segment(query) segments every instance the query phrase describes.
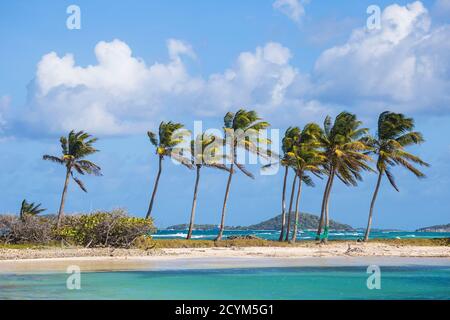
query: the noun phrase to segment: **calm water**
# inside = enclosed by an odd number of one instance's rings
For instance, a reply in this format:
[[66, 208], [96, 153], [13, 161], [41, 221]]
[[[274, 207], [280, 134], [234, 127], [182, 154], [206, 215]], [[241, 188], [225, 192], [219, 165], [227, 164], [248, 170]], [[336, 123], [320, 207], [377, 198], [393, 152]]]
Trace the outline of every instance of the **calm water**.
[[366, 284], [367, 278], [366, 267], [315, 267], [209, 270], [104, 272], [82, 273], [81, 290], [66, 290], [67, 274], [30, 274], [24, 275], [0, 274], [0, 299], [445, 299], [450, 300], [450, 266], [404, 266], [400, 267], [381, 267], [381, 290], [368, 290]]
[[[446, 238], [450, 237], [450, 233], [424, 232], [405, 232], [384, 231], [380, 232], [371, 232], [371, 238], [386, 239], [393, 239], [397, 238], [401, 239], [406, 238]], [[250, 230], [226, 231], [224, 233], [225, 237], [229, 236], [244, 235], [254, 235], [264, 239], [273, 240], [278, 240], [280, 231], [261, 230], [260, 231]], [[342, 231], [332, 231], [328, 234], [330, 239], [353, 240], [364, 237], [364, 231], [348, 231], [350, 232]], [[187, 230], [183, 231], [177, 230], [159, 230], [153, 237], [158, 239], [169, 238], [180, 238], [178, 239], [186, 238], [187, 234]], [[213, 239], [217, 236], [218, 230], [195, 230], [193, 233], [193, 239]], [[315, 238], [315, 231], [300, 231], [298, 234], [298, 239], [311, 240]]]

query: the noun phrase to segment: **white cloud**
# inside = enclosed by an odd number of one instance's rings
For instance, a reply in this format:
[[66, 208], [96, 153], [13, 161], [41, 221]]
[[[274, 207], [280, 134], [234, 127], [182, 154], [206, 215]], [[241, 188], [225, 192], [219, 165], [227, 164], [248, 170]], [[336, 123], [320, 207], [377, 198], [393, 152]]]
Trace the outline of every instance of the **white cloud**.
[[299, 23], [305, 14], [305, 10], [304, 6], [306, 2], [307, 1], [295, 0], [276, 0], [273, 4], [273, 8], [279, 11], [290, 18], [292, 20], [297, 23]]
[[382, 14], [382, 25], [380, 30], [356, 29], [347, 43], [327, 50], [321, 55], [316, 64], [313, 78], [318, 88], [318, 94], [323, 98], [348, 104], [354, 103], [362, 108], [373, 107], [385, 108], [393, 105], [400, 109], [411, 111], [449, 110], [450, 104], [450, 37], [450, 26], [446, 25], [432, 29], [428, 12], [420, 2], [415, 2], [405, 6], [393, 5], [387, 7]]
[[299, 86], [301, 78], [297, 70], [289, 63], [292, 55], [289, 49], [278, 43], [270, 42], [251, 51], [240, 53], [233, 66], [220, 73], [212, 74], [205, 78], [189, 74], [183, 60], [184, 55], [195, 59], [195, 53], [189, 44], [179, 40], [171, 39], [166, 42], [170, 59], [167, 63], [155, 62], [149, 66], [141, 59], [134, 57], [131, 50], [127, 44], [119, 40], [108, 42], [99, 42], [95, 48], [97, 64], [81, 67], [76, 64], [74, 56], [70, 54], [60, 57], [54, 52], [44, 55], [38, 64], [35, 83], [30, 88], [28, 108], [22, 117], [27, 126], [51, 134], [59, 133], [74, 129], [82, 129], [93, 133], [107, 135], [119, 135], [145, 131], [162, 119], [172, 117], [183, 117], [221, 116], [224, 112], [245, 106], [256, 109], [263, 114], [276, 114], [281, 108], [284, 114], [304, 108], [305, 112], [313, 114], [310, 101], [305, 101], [292, 94], [294, 88]]

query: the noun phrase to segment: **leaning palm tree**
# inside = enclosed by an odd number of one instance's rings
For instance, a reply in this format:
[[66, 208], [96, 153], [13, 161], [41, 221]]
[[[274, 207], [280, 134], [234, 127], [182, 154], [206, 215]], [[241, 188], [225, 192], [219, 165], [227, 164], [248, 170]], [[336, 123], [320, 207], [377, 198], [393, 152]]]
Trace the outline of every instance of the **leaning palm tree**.
[[[294, 146], [297, 142], [299, 138], [300, 129], [297, 127], [289, 127], [286, 131], [284, 137], [282, 141], [282, 150], [284, 155], [281, 161], [281, 165], [285, 167], [285, 172], [283, 181], [282, 196], [282, 220], [279, 240], [280, 242], [284, 240], [284, 233], [286, 222], [286, 186], [289, 168], [289, 158], [288, 154], [292, 151]], [[292, 195], [294, 191], [291, 192], [290, 211], [292, 208], [292, 202], [293, 200]], [[293, 191], [295, 188], [296, 180], [297, 176], [294, 176], [293, 187]]]
[[[283, 157], [278, 161], [274, 163], [270, 163], [262, 167], [264, 170], [273, 168], [273, 167], [281, 165], [285, 168], [282, 191], [281, 212], [281, 225], [279, 241], [281, 242], [284, 241], [284, 234], [286, 226], [286, 194], [287, 180], [289, 172], [290, 167], [289, 162], [290, 160], [288, 155], [293, 149], [294, 144], [295, 144], [299, 137], [300, 129], [297, 127], [289, 127], [286, 131], [284, 136], [282, 140], [282, 145]], [[290, 209], [292, 209], [292, 204], [293, 200], [292, 195], [294, 191], [292, 191], [291, 194]], [[296, 176], [294, 176], [293, 189], [295, 189], [296, 183]]]
[[229, 171], [229, 169], [220, 161], [224, 159], [218, 151], [223, 141], [219, 138], [215, 136], [203, 133], [197, 136], [196, 139], [191, 141], [191, 158], [192, 164], [196, 169], [196, 176], [193, 199], [190, 218], [189, 228], [187, 236], [187, 240], [191, 239], [194, 226], [195, 214], [197, 201], [198, 187], [200, 178], [200, 174], [202, 167], [206, 167]]
[[267, 144], [271, 141], [259, 137], [260, 130], [267, 128], [270, 124], [260, 119], [255, 111], [248, 111], [241, 109], [235, 113], [229, 112], [224, 116], [224, 128], [226, 139], [226, 143], [230, 150], [228, 155], [230, 162], [229, 174], [223, 203], [220, 228], [216, 241], [221, 240], [222, 239], [225, 223], [226, 207], [235, 166], [247, 176], [253, 179], [254, 177], [252, 173], [248, 171], [242, 163], [240, 163], [237, 157], [237, 153], [238, 149], [244, 150], [260, 156], [267, 156], [271, 154], [260, 147], [257, 143], [263, 143]]
[[35, 216], [45, 211], [47, 209], [40, 208], [41, 206], [41, 204], [29, 203], [24, 199], [21, 204], [20, 213], [20, 220], [24, 221], [26, 216]]
[[166, 156], [173, 158], [186, 166], [191, 167], [189, 160], [175, 151], [178, 146], [185, 141], [185, 137], [181, 130], [185, 126], [180, 123], [175, 123], [168, 121], [170, 122], [161, 122], [159, 128], [158, 135], [150, 131], [147, 134], [151, 143], [156, 147], [156, 151], [159, 161], [158, 170], [152, 194], [148, 210], [146, 215], [146, 219], [149, 219], [151, 215], [162, 171], [162, 162]]
[[[298, 179], [299, 183], [297, 191], [295, 209], [295, 218], [293, 232], [290, 242], [295, 242], [297, 234], [299, 222], [299, 204], [302, 186], [302, 182], [309, 186], [314, 187], [315, 185], [308, 173], [311, 173], [319, 177], [322, 172], [321, 166], [324, 162], [326, 158], [321, 150], [321, 145], [319, 138], [323, 132], [317, 124], [311, 123], [305, 126], [303, 130], [299, 134], [297, 143], [293, 146], [292, 151], [287, 154], [287, 158], [288, 163], [293, 169], [295, 173], [295, 179]], [[288, 224], [286, 236], [286, 241], [289, 241], [291, 218], [292, 210], [290, 209], [288, 217]], [[290, 206], [292, 209], [293, 189], [291, 196], [291, 202]]]
[[369, 148], [363, 141], [368, 129], [364, 128], [360, 128], [362, 122], [357, 119], [356, 115], [346, 112], [341, 112], [335, 119], [334, 124], [328, 115], [324, 122], [324, 129], [323, 134], [320, 139], [325, 155], [327, 159], [324, 168], [328, 176], [323, 198], [319, 225], [317, 233], [317, 239], [321, 238], [322, 228], [324, 228], [324, 234], [321, 240], [326, 243], [328, 239], [329, 221], [328, 207], [330, 196], [334, 181], [336, 176], [347, 186], [351, 185], [356, 186], [358, 181], [362, 181], [361, 170], [373, 171], [366, 162], [372, 159], [365, 153]]
[[392, 173], [391, 168], [398, 165], [403, 167], [413, 173], [417, 178], [425, 178], [425, 174], [418, 170], [412, 163], [427, 167], [430, 165], [418, 157], [406, 151], [405, 148], [412, 145], [423, 143], [424, 139], [421, 133], [414, 131], [414, 119], [406, 117], [402, 114], [385, 111], [379, 116], [378, 125], [378, 129], [375, 137], [367, 137], [366, 142], [371, 148], [371, 153], [377, 156], [377, 165], [378, 177], [371, 203], [367, 227], [365, 232], [364, 241], [368, 241], [371, 227], [374, 207], [383, 176], [385, 175], [392, 186], [397, 191], [399, 191]]
[[49, 155], [44, 155], [42, 159], [66, 166], [66, 172], [65, 181], [62, 194], [61, 201], [58, 213], [57, 226], [59, 228], [61, 224], [64, 212], [65, 201], [70, 178], [71, 176], [81, 189], [85, 192], [88, 192], [82, 181], [74, 175], [74, 171], [81, 175], [92, 174], [97, 176], [101, 176], [101, 168], [91, 161], [84, 159], [86, 157], [99, 151], [92, 146], [98, 139], [93, 137], [87, 133], [83, 131], [76, 132], [72, 130], [67, 137], [61, 137], [60, 140], [62, 151], [62, 156], [58, 157]]

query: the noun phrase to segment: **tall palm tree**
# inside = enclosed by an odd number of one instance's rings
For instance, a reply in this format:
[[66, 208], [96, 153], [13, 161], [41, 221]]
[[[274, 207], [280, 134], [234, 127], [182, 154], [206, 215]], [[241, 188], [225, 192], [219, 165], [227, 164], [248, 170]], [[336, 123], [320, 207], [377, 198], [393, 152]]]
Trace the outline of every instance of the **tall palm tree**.
[[86, 157], [99, 151], [92, 146], [98, 139], [93, 137], [87, 133], [83, 131], [76, 132], [72, 130], [67, 137], [61, 137], [60, 140], [62, 151], [62, 156], [59, 157], [50, 155], [44, 155], [42, 159], [66, 166], [66, 173], [60, 206], [58, 213], [57, 227], [60, 227], [64, 213], [65, 201], [70, 178], [71, 176], [81, 189], [85, 192], [88, 192], [82, 181], [74, 175], [74, 171], [81, 175], [90, 174], [101, 176], [101, 168], [91, 161], [84, 159]]
[[328, 207], [330, 196], [334, 181], [336, 176], [346, 185], [351, 185], [356, 186], [358, 181], [362, 181], [361, 170], [373, 171], [366, 162], [372, 159], [365, 153], [369, 148], [364, 142], [364, 138], [368, 131], [368, 128], [360, 128], [362, 122], [357, 119], [356, 115], [346, 112], [341, 112], [335, 119], [334, 124], [331, 118], [327, 116], [324, 122], [324, 126], [323, 135], [319, 138], [324, 149], [324, 152], [327, 159], [324, 167], [327, 173], [328, 178], [322, 202], [321, 215], [316, 239], [320, 239], [322, 228], [324, 228], [324, 235], [322, 242], [327, 242], [329, 226], [329, 220]]
[[371, 153], [377, 156], [377, 165], [378, 177], [371, 203], [367, 227], [365, 232], [364, 241], [368, 241], [371, 227], [374, 207], [377, 197], [383, 176], [385, 175], [392, 186], [395, 190], [399, 191], [392, 173], [391, 168], [398, 165], [405, 168], [419, 178], [423, 178], [426, 176], [415, 167], [412, 163], [427, 167], [430, 165], [418, 157], [406, 151], [405, 148], [412, 145], [424, 143], [423, 135], [420, 132], [414, 131], [414, 120], [402, 114], [386, 111], [380, 114], [378, 122], [378, 129], [375, 137], [368, 137], [366, 140], [367, 145], [371, 147]]
[[200, 177], [200, 172], [203, 166], [227, 171], [230, 170], [220, 161], [224, 158], [218, 152], [219, 149], [223, 141], [215, 136], [203, 133], [197, 136], [196, 139], [191, 141], [191, 158], [192, 164], [196, 169], [196, 176], [193, 199], [190, 218], [189, 228], [187, 236], [187, 240], [191, 239], [194, 225], [198, 188]]
[[263, 142], [259, 137], [259, 132], [269, 126], [269, 123], [261, 120], [255, 111], [248, 111], [241, 109], [235, 113], [229, 112], [224, 116], [224, 128], [226, 139], [226, 143], [230, 149], [230, 154], [227, 155], [231, 163], [229, 170], [229, 174], [226, 188], [221, 217], [221, 222], [219, 232], [216, 241], [221, 240], [222, 239], [225, 223], [226, 207], [235, 166], [248, 177], [254, 178], [251, 172], [247, 171], [244, 165], [238, 162], [237, 155], [238, 148], [244, 149], [244, 150], [261, 156], [268, 155], [267, 150], [263, 150], [259, 147], [258, 142], [271, 143], [267, 140]]
[[178, 146], [185, 141], [185, 137], [180, 130], [184, 128], [184, 125], [180, 123], [174, 123], [170, 121], [168, 122], [161, 122], [159, 127], [158, 134], [150, 131], [147, 132], [150, 142], [156, 147], [156, 154], [159, 160], [158, 166], [158, 170], [149, 206], [145, 219], [149, 219], [151, 215], [155, 198], [157, 191], [162, 170], [162, 162], [166, 156], [173, 158], [186, 166], [191, 167], [190, 160], [175, 152], [177, 146]]
[[[304, 127], [303, 131], [299, 132], [297, 143], [293, 146], [292, 151], [287, 154], [289, 165], [295, 170], [295, 177], [298, 181], [299, 185], [297, 190], [295, 210], [295, 219], [292, 237], [290, 241], [295, 243], [297, 234], [299, 221], [299, 204], [302, 186], [302, 182], [311, 187], [315, 186], [311, 178], [308, 174], [309, 172], [319, 177], [322, 172], [321, 166], [324, 162], [326, 158], [320, 149], [321, 145], [319, 138], [323, 132], [317, 124], [311, 123]], [[286, 241], [289, 241], [291, 216], [292, 211], [290, 209], [288, 219], [288, 224], [286, 236]], [[294, 198], [291, 193], [291, 200]], [[290, 206], [292, 207], [292, 202]]]
[[20, 220], [24, 221], [25, 220], [25, 216], [35, 216], [45, 211], [47, 209], [40, 208], [41, 206], [41, 204], [29, 203], [24, 199], [21, 204], [20, 213]]
[[[286, 194], [287, 180], [289, 172], [290, 167], [289, 162], [289, 158], [288, 153], [292, 152], [294, 144], [295, 144], [299, 137], [300, 129], [297, 127], [289, 127], [286, 131], [284, 136], [282, 140], [282, 146], [283, 156], [279, 162], [270, 163], [262, 167], [264, 170], [272, 168], [277, 165], [282, 165], [285, 169], [283, 180], [282, 194], [281, 211], [281, 225], [279, 241], [281, 242], [284, 241], [284, 235], [286, 224]], [[296, 176], [294, 176], [293, 187], [295, 190], [296, 180]], [[291, 195], [290, 206], [292, 210], [292, 204], [293, 200]]]

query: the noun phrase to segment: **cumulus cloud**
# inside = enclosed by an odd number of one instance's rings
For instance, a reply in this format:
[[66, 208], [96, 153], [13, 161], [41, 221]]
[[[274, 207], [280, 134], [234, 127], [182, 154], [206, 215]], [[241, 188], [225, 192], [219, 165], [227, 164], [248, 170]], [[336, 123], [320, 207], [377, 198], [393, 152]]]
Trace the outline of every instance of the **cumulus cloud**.
[[189, 74], [184, 62], [184, 57], [197, 58], [194, 50], [188, 43], [170, 38], [167, 42], [169, 61], [165, 63], [156, 62], [148, 66], [144, 60], [133, 56], [131, 48], [124, 41], [99, 42], [95, 48], [96, 64], [85, 67], [77, 66], [74, 55], [68, 54], [61, 56], [54, 52], [44, 55], [38, 64], [35, 81], [29, 89], [29, 100], [23, 121], [28, 127], [54, 134], [73, 129], [83, 129], [97, 134], [110, 135], [127, 134], [144, 131], [161, 119], [177, 116], [221, 116], [224, 112], [244, 106], [254, 108], [264, 114], [275, 114], [280, 108], [287, 112], [296, 112], [302, 108], [308, 113], [314, 113], [311, 109], [311, 101], [306, 101], [291, 94], [301, 81], [298, 70], [289, 63], [292, 55], [289, 49], [278, 43], [270, 42], [251, 51], [243, 52], [238, 56], [233, 66], [221, 72], [204, 77]]
[[225, 112], [243, 107], [254, 109], [277, 125], [285, 125], [297, 121], [316, 121], [345, 108], [360, 113], [376, 113], [387, 108], [407, 112], [450, 112], [450, 25], [432, 26], [429, 13], [419, 1], [404, 6], [394, 5], [386, 7], [382, 14], [382, 28], [378, 30], [355, 29], [347, 42], [324, 51], [317, 60], [313, 71], [309, 74], [301, 73], [291, 62], [294, 53], [280, 43], [270, 42], [239, 54], [232, 65], [221, 72], [207, 75], [194, 75], [187, 69], [187, 59], [198, 59], [190, 43], [175, 39], [167, 40], [167, 61], [147, 63], [134, 55], [130, 47], [124, 41], [99, 42], [95, 48], [96, 63], [85, 67], [79, 66], [71, 53], [61, 56], [54, 52], [44, 55], [38, 64], [34, 83], [29, 86], [28, 103], [18, 116], [22, 132], [27, 129], [49, 134], [58, 134], [73, 129], [82, 129], [99, 135], [122, 135], [144, 132], [164, 119], [182, 119], [186, 121], [207, 117], [221, 117]]
[[450, 103], [450, 41], [450, 25], [445, 25], [432, 29], [428, 12], [421, 2], [415, 2], [405, 6], [393, 5], [387, 7], [382, 13], [381, 30], [356, 29], [346, 44], [327, 49], [316, 62], [313, 78], [318, 89], [316, 93], [324, 99], [330, 99], [341, 103], [358, 105], [362, 108], [385, 108], [392, 104], [401, 110], [414, 111], [449, 111]]
[[292, 20], [297, 23], [299, 23], [305, 14], [305, 10], [304, 6], [307, 2], [308, 1], [294, 0], [276, 0], [273, 4], [274, 9], [279, 11], [288, 17]]

